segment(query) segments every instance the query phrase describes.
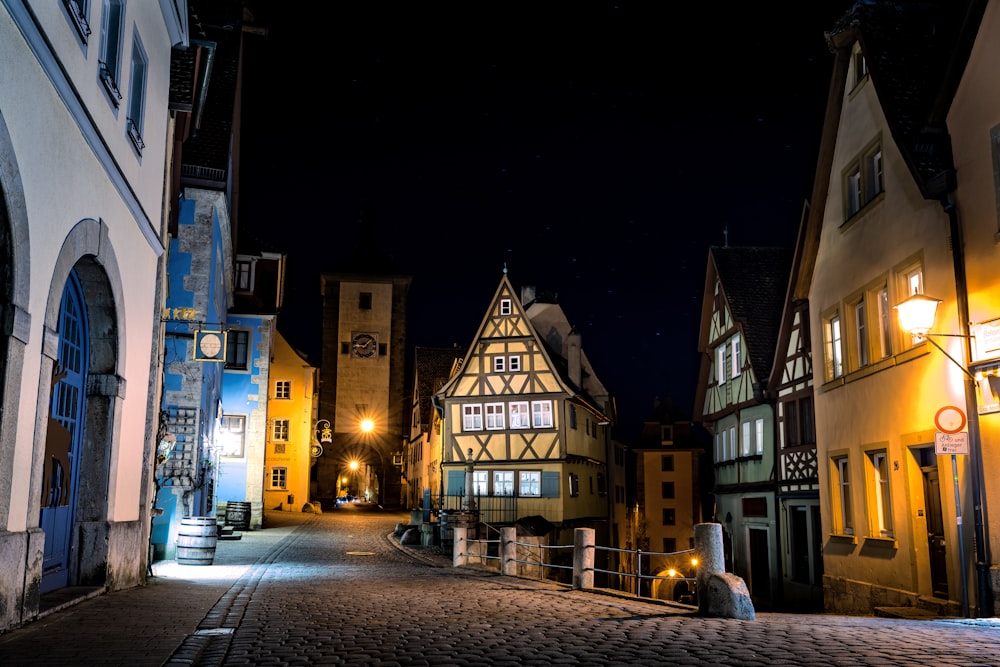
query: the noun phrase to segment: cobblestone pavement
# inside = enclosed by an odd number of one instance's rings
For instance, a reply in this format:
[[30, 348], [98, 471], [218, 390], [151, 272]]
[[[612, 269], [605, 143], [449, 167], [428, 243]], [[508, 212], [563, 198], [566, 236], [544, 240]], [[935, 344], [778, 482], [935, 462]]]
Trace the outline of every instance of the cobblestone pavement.
[[219, 541], [213, 566], [185, 566], [170, 562], [156, 563], [151, 583], [141, 588], [92, 597], [0, 636], [0, 665], [7, 667], [56, 665], [199, 666], [232, 665], [462, 665], [621, 665], [762, 667], [776, 665], [843, 666], [1000, 667], [1000, 624], [993, 619], [907, 620], [866, 617], [761, 613], [752, 621], [702, 617], [680, 608], [653, 601], [574, 590], [559, 584], [509, 577], [477, 569], [453, 569], [442, 554], [418, 547], [404, 550], [390, 535], [397, 523], [408, 521], [408, 516], [357, 504], [320, 515], [268, 512], [265, 529], [245, 533], [241, 541]]

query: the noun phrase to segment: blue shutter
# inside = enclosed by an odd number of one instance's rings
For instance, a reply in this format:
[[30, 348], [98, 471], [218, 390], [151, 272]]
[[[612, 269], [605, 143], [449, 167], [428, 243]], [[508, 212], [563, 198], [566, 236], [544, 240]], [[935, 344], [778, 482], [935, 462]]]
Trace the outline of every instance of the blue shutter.
[[541, 479], [541, 497], [559, 498], [559, 472], [547, 472], [543, 471]]
[[447, 473], [445, 495], [465, 495], [465, 470], [449, 470]]

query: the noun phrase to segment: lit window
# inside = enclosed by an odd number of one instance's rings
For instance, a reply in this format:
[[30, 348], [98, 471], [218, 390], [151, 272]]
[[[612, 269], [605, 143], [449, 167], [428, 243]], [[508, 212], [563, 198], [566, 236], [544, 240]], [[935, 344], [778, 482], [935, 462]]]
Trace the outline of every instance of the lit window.
[[493, 476], [493, 487], [494, 495], [501, 496], [514, 496], [514, 471], [494, 471]]
[[717, 348], [717, 360], [716, 362], [717, 378], [718, 383], [721, 384], [725, 382], [725, 376], [726, 346], [724, 345]]
[[509, 418], [510, 428], [514, 429], [527, 428], [530, 426], [528, 402], [514, 402], [510, 404], [510, 413]]
[[739, 337], [734, 337], [731, 342], [731, 377], [734, 378], [740, 375], [741, 371], [741, 354], [740, 341]]
[[541, 494], [541, 471], [520, 471], [519, 476], [519, 496], [530, 496], [539, 497]]
[[134, 147], [141, 153], [144, 147], [143, 136], [145, 101], [146, 81], [148, 66], [147, 56], [137, 38], [133, 40], [131, 59], [131, 74], [129, 86], [129, 94], [128, 113], [126, 119], [127, 130]]
[[544, 428], [553, 426], [552, 409], [551, 401], [537, 401], [531, 403], [532, 413], [532, 422], [534, 428]]
[[504, 403], [490, 403], [485, 405], [486, 417], [486, 428], [489, 430], [497, 430], [505, 428], [504, 411]]
[[463, 423], [463, 431], [483, 430], [482, 406], [477, 404], [462, 405]]
[[243, 457], [244, 438], [246, 415], [223, 415], [220, 425], [220, 442], [222, 449], [222, 455], [229, 457]]
[[843, 373], [843, 355], [841, 339], [841, 323], [839, 314], [834, 313], [827, 317], [824, 322], [825, 365], [826, 379], [831, 380], [840, 377]]
[[275, 399], [290, 399], [291, 391], [291, 382], [286, 380], [280, 380], [275, 383]]
[[272, 441], [281, 442], [287, 442], [289, 438], [289, 419], [275, 419], [272, 425]]
[[269, 489], [287, 489], [287, 468], [282, 467], [271, 468], [270, 481]]
[[119, 87], [124, 16], [123, 0], [104, 0], [102, 14], [101, 45], [101, 52], [99, 60], [100, 78], [106, 90], [113, 105], [117, 108], [122, 98]]

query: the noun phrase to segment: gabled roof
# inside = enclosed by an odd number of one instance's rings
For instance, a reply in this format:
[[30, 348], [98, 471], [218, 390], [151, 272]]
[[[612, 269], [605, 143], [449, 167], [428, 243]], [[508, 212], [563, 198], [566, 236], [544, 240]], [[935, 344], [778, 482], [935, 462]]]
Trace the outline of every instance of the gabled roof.
[[750, 361], [758, 382], [766, 383], [774, 360], [774, 352], [783, 309], [784, 299], [789, 279], [792, 255], [790, 249], [774, 247], [724, 247], [712, 246], [710, 250], [710, 258], [732, 316], [742, 331], [747, 347], [745, 352]]
[[416, 346], [414, 352], [414, 372], [416, 385], [415, 390], [418, 402], [419, 418], [422, 430], [426, 432], [426, 426], [432, 422], [432, 403], [431, 398], [447, 381], [456, 367], [461, 361], [461, 350], [456, 347], [448, 348], [434, 348]]
[[946, 116], [969, 55], [986, 4], [986, 0], [950, 0], [898, 1], [860, 0], [825, 34], [831, 49], [849, 48], [857, 39], [892, 135], [924, 196], [929, 199], [939, 199], [954, 187], [954, 169], [950, 138], [946, 125]]

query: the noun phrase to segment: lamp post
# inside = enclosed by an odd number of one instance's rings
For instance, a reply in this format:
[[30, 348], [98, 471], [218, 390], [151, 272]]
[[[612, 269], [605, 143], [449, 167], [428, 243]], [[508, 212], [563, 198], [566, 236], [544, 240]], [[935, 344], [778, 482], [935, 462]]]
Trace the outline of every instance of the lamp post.
[[[964, 334], [947, 334], [931, 332], [937, 307], [941, 300], [921, 294], [914, 294], [896, 306], [901, 327], [921, 340], [929, 342], [961, 369], [965, 377], [964, 385], [969, 435], [970, 488], [973, 502], [974, 518], [974, 543], [976, 554], [977, 588], [976, 605], [977, 617], [986, 616], [986, 603], [990, 596], [986, 550], [986, 530], [983, 519], [983, 507], [984, 499], [982, 491], [983, 467], [977, 404], [975, 376], [969, 371], [967, 366], [959, 362], [931, 337], [936, 336], [970, 338]], [[961, 561], [963, 593], [965, 599], [967, 584], [961, 518], [961, 508], [956, 490], [956, 506]], [[953, 476], [957, 486], [957, 464], [952, 454]], [[970, 358], [968, 341], [965, 347], [965, 359]]]

